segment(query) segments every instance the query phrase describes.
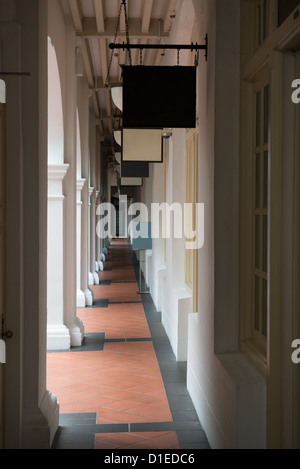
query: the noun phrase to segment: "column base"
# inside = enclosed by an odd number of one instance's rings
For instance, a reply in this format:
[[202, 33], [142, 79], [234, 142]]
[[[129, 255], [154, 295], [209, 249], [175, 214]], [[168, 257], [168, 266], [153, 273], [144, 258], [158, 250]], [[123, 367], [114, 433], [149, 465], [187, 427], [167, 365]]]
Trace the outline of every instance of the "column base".
[[77, 290], [76, 299], [76, 307], [79, 308], [84, 308], [86, 305], [86, 299], [84, 294], [81, 290]]
[[70, 335], [69, 330], [65, 325], [61, 324], [56, 326], [51, 325], [47, 327], [47, 349], [48, 351], [59, 350], [69, 350], [70, 348]]
[[45, 391], [44, 395], [39, 408], [25, 408], [23, 415], [22, 442], [22, 449], [50, 449], [59, 424], [59, 405], [56, 397], [49, 391]]
[[73, 324], [69, 327], [71, 340], [71, 346], [76, 347], [78, 347], [82, 345], [84, 334], [84, 325], [80, 318], [76, 317]]
[[99, 278], [99, 274], [97, 272], [93, 272], [94, 282], [95, 285], [99, 285], [100, 281]]
[[84, 291], [86, 302], [86, 306], [92, 306], [94, 302], [94, 297], [93, 292], [89, 289], [88, 289]]
[[89, 271], [88, 278], [89, 286], [95, 285], [94, 284], [94, 277], [92, 273], [90, 272]]
[[99, 271], [103, 271], [104, 270], [104, 266], [102, 260], [99, 260], [98, 263], [99, 267]]

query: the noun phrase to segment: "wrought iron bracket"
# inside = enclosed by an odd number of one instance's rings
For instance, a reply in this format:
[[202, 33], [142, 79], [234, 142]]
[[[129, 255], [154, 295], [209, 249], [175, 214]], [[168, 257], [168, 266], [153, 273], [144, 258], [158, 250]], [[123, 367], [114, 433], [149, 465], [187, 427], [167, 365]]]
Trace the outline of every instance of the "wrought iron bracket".
[[205, 55], [206, 61], [208, 58], [208, 34], [205, 37], [205, 44], [192, 43], [190, 44], [136, 44], [116, 43], [110, 43], [109, 46], [110, 49], [119, 49], [126, 50], [137, 49], [141, 50], [146, 49], [161, 49], [163, 50], [174, 49], [178, 51], [183, 50], [188, 50], [192, 51], [205, 50]]

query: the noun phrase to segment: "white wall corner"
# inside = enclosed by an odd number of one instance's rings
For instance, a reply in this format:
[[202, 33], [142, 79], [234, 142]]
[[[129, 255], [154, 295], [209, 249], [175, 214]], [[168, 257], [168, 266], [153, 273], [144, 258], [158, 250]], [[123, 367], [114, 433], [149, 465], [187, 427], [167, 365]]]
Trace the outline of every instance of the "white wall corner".
[[188, 319], [189, 315], [192, 311], [192, 297], [189, 291], [185, 288], [171, 289], [171, 290], [166, 287], [167, 282], [165, 280], [165, 287], [163, 288], [162, 311], [162, 322], [169, 339], [177, 361], [187, 361], [188, 335]]
[[146, 250], [145, 255], [145, 269], [144, 274], [146, 283], [149, 288], [151, 288], [151, 283], [152, 278], [151, 274], [152, 270], [152, 250]]
[[163, 293], [164, 289], [163, 286], [164, 286], [166, 271], [166, 265], [157, 266], [154, 270], [152, 279], [150, 287], [151, 289], [151, 296], [157, 311], [162, 312]]
[[192, 297], [189, 291], [185, 288], [181, 288], [179, 289], [173, 290], [173, 303], [174, 307], [173, 310], [177, 315], [176, 348], [174, 351], [177, 361], [187, 361], [188, 333], [188, 316], [192, 311]]

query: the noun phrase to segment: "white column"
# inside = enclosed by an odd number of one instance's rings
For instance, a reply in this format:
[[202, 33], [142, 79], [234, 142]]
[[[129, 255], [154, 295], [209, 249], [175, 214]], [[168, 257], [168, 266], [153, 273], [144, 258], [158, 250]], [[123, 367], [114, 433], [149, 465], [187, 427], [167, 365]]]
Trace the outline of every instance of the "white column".
[[[100, 268], [100, 262], [99, 264], [100, 256], [100, 240], [98, 236], [97, 235], [97, 229], [98, 217], [96, 213], [97, 212], [97, 208], [99, 204], [100, 195], [100, 191], [96, 190], [95, 205], [95, 251], [96, 269], [96, 273], [99, 272]], [[97, 273], [98, 277], [100, 276]]]
[[[103, 243], [103, 239], [97, 235], [98, 243], [98, 252], [97, 250], [98, 259], [99, 271], [103, 271], [104, 267], [103, 260], [103, 248], [104, 244]], [[102, 194], [103, 193], [103, 189], [101, 188], [99, 196], [99, 200], [98, 204], [101, 204], [104, 200], [104, 198]], [[97, 223], [99, 223], [100, 219], [99, 215], [97, 218]]]
[[[6, 218], [6, 252], [8, 260], [6, 272], [6, 311], [7, 329], [13, 331], [13, 336], [6, 347], [5, 382], [0, 384], [4, 387], [5, 411], [7, 417], [4, 422], [5, 448], [10, 449], [49, 449], [55, 432], [58, 426], [58, 405], [55, 397], [46, 389], [46, 351], [47, 231], [47, 36], [47, 3], [34, 0], [25, 2], [18, 1], [18, 8], [11, 8], [12, 2], [1, 2], [1, 70], [20, 71], [20, 63], [32, 76], [26, 83], [22, 78], [11, 76], [5, 77], [7, 89], [6, 120], [6, 207], [8, 216]], [[29, 15], [28, 10], [36, 14]]]
[[76, 294], [77, 302], [76, 300], [77, 307], [82, 308], [86, 306], [86, 300], [84, 292], [81, 289], [81, 245], [82, 233], [81, 226], [82, 222], [81, 217], [82, 206], [81, 193], [86, 181], [85, 179], [78, 179], [77, 182], [77, 200], [76, 205], [77, 203], [76, 224], [76, 234], [77, 254], [76, 258], [77, 270], [77, 290]]
[[93, 277], [93, 284], [98, 285], [99, 283], [99, 276], [96, 270], [96, 191], [93, 187], [93, 190], [90, 190], [90, 271]]
[[94, 262], [92, 259], [93, 246], [92, 239], [93, 231], [92, 229], [93, 223], [92, 202], [94, 190], [94, 187], [89, 187], [88, 208], [88, 277], [89, 285], [94, 285], [95, 282], [93, 272], [94, 274], [94, 268], [93, 264]]
[[[81, 320], [77, 316], [77, 264], [77, 188], [77, 143], [76, 120], [76, 108], [77, 78], [75, 74], [75, 56], [74, 52], [76, 45], [76, 39], [72, 25], [68, 24], [66, 28], [66, 67], [65, 80], [68, 85], [65, 89], [64, 98], [64, 105], [65, 111], [69, 118], [65, 120], [64, 129], [64, 162], [70, 165], [66, 176], [64, 180], [65, 205], [64, 210], [64, 263], [65, 267], [64, 276], [64, 310], [65, 324], [69, 329], [71, 341], [71, 346], [81, 346], [84, 334], [84, 326]], [[57, 44], [58, 49], [61, 44]]]
[[82, 189], [82, 200], [81, 223], [81, 289], [83, 290], [85, 297], [85, 302], [86, 306], [91, 306], [94, 301], [93, 293], [89, 287], [88, 283], [89, 277], [89, 214], [89, 196], [87, 182]]
[[48, 165], [48, 251], [47, 274], [47, 313], [48, 317], [47, 324], [47, 350], [65, 350], [70, 348], [70, 336], [68, 328], [64, 325], [64, 267], [63, 263], [64, 259], [64, 213], [63, 180], [70, 165]]

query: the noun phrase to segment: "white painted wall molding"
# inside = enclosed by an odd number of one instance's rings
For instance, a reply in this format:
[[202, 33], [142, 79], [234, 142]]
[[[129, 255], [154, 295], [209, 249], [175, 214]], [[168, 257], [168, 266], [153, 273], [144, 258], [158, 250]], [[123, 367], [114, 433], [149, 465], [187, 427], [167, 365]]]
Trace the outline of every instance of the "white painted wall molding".
[[49, 164], [48, 167], [48, 179], [52, 180], [56, 180], [63, 181], [64, 178], [69, 167], [69, 165], [67, 164], [57, 165]]
[[89, 204], [91, 204], [91, 197], [93, 196], [95, 189], [94, 187], [89, 187]]
[[188, 337], [188, 316], [192, 311], [192, 298], [191, 294], [184, 286], [183, 288], [173, 289], [163, 289], [164, 293], [162, 313], [162, 322], [169, 338], [176, 360], [181, 361], [187, 361]]
[[77, 179], [76, 186], [77, 190], [77, 194], [79, 197], [80, 198], [76, 201], [81, 203], [81, 192], [85, 184], [86, 180], [87, 179]]

